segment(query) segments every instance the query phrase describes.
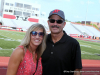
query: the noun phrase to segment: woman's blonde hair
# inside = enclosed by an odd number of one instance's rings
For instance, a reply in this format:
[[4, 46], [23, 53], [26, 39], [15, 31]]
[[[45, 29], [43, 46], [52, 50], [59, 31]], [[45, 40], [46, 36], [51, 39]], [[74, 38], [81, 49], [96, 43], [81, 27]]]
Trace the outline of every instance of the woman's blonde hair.
[[31, 36], [31, 32], [37, 29], [38, 30], [39, 29], [43, 29], [44, 35], [42, 43], [39, 45], [36, 51], [37, 55], [37, 59], [39, 59], [44, 51], [46, 47], [46, 31], [43, 25], [38, 23], [35, 24], [32, 24], [34, 25], [30, 26], [25, 35], [25, 36], [22, 41], [20, 45], [24, 46], [24, 48], [27, 48], [29, 45]]

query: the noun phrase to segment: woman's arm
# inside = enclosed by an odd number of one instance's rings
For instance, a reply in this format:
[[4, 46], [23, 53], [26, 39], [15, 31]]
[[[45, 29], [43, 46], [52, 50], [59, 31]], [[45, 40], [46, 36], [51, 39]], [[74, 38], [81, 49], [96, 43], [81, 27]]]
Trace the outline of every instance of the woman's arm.
[[13, 52], [10, 57], [7, 70], [7, 75], [16, 75], [17, 71], [19, 65], [23, 59], [24, 53], [23, 49], [19, 47], [17, 47]]

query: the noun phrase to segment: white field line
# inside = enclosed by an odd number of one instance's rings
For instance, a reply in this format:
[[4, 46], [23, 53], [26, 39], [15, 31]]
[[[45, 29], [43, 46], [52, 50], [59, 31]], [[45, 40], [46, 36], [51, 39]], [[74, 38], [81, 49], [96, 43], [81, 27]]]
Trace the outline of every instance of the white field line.
[[[90, 46], [92, 45], [91, 44], [81, 43], [83, 44], [87, 46], [87, 45]], [[93, 46], [100, 47], [100, 46], [94, 45], [91, 46]]]
[[4, 49], [0, 47], [0, 50], [14, 50], [14, 48], [8, 49]]
[[26, 35], [17, 34], [14, 33], [10, 35], [15, 35], [20, 36], [18, 35], [23, 36], [24, 36]]
[[0, 49], [1, 50], [14, 50], [12, 49]]
[[86, 54], [91, 55], [95, 55], [95, 54], [83, 51], [81, 51], [81, 54]]
[[16, 40], [14, 39], [6, 37], [8, 36], [0, 35], [7, 38], [6, 39], [4, 38], [0, 38], [0, 39], [4, 39], [6, 41], [16, 41], [21, 42], [21, 40], [19, 39]]
[[80, 46], [89, 47], [90, 49], [91, 46], [84, 45], [80, 45]]
[[91, 53], [83, 51], [81, 51], [81, 54], [93, 55], [100, 55], [99, 53]]
[[0, 38], [0, 39], [4, 39], [5, 38]]
[[[88, 45], [84, 45], [80, 44], [80, 46], [82, 46], [90, 48], [97, 50], [100, 50], [100, 49], [94, 48], [93, 48], [87, 44]], [[96, 46], [95, 44], [94, 46]], [[99, 47], [99, 46], [98, 45], [98, 47]]]
[[2, 53], [10, 53], [8, 52], [0, 52], [0, 53], [4, 54]]
[[[24, 36], [26, 35], [19, 34], [8, 32], [5, 34], [10, 35], [8, 34], [13, 35], [19, 35], [17, 36], [21, 35], [19, 36]], [[1, 34], [4, 34], [2, 31]]]

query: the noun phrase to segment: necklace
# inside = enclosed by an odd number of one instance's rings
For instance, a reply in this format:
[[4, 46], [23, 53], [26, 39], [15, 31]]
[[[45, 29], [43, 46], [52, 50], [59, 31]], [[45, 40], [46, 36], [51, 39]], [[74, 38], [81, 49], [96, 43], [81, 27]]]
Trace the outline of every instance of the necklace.
[[36, 52], [32, 53], [33, 59], [35, 57], [35, 53]]

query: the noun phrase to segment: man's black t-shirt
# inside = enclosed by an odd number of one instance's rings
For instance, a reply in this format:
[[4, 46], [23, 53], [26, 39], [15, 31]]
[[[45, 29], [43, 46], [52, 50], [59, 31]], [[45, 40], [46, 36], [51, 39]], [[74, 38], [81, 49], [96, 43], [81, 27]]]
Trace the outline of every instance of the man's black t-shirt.
[[64, 32], [66, 31], [63, 31], [64, 33], [63, 37], [57, 42], [55, 43], [54, 44], [51, 38], [51, 34], [48, 35], [46, 43], [47, 46], [45, 51], [44, 52], [42, 56], [42, 61], [43, 71], [43, 75], [73, 75], [73, 71], [76, 69], [80, 69], [82, 68], [81, 57], [81, 52], [79, 44], [76, 39], [73, 38], [69, 36]]

